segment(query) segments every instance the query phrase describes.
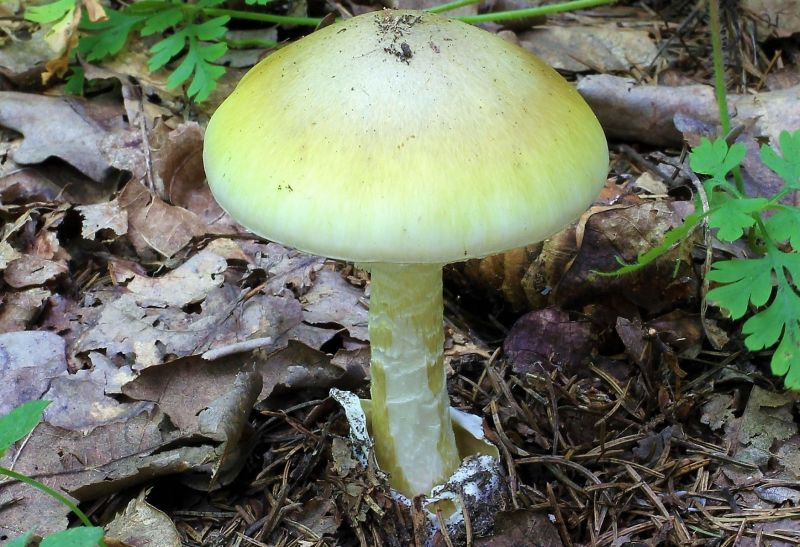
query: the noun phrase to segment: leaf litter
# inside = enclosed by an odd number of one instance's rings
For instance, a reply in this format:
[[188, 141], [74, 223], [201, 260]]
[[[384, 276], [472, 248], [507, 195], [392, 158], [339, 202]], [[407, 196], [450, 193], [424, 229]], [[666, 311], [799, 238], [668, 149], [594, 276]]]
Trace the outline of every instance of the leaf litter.
[[[235, 544], [246, 541], [299, 545], [409, 545], [422, 536], [419, 513], [396, 506], [381, 472], [353, 461], [343, 416], [326, 394], [331, 386], [363, 392], [368, 371], [368, 288], [363, 273], [250, 237], [217, 207], [205, 185], [202, 170], [202, 125], [183, 119], [179, 97], [158, 74], [147, 74], [136, 43], [104, 68], [83, 63], [88, 72], [119, 83], [119, 91], [80, 100], [13, 92], [0, 96], [5, 133], [0, 168], [0, 411], [39, 397], [53, 400], [42, 423], [1, 462], [61, 490], [78, 501], [119, 541], [135, 544], [143, 535], [165, 544]], [[690, 181], [677, 148], [716, 130], [710, 87], [663, 84], [708, 82], [707, 39], [693, 12], [665, 9], [660, 20], [636, 8], [617, 6], [581, 15], [562, 15], [539, 21], [537, 29], [505, 36], [534, 47], [568, 73], [615, 72], [583, 77], [578, 84], [612, 136], [632, 144], [614, 148], [611, 176], [598, 202], [575, 225], [537, 246], [449, 269], [447, 358], [454, 404], [482, 417], [485, 432], [499, 447], [509, 478], [509, 498], [500, 505], [493, 537], [469, 539], [469, 544], [624, 545], [644, 541], [669, 544], [735, 540], [741, 545], [797, 543], [800, 452], [795, 399], [772, 389], [760, 356], [740, 352], [736, 341], [708, 345], [709, 328], [726, 329], [725, 317], [698, 315], [705, 241], [699, 233], [641, 271], [624, 278], [598, 276], [654, 246], [690, 212]], [[797, 119], [791, 76], [765, 53], [792, 28], [791, 19], [730, 44], [732, 62], [747, 63], [741, 95], [733, 97], [744, 140], [773, 139]], [[18, 483], [0, 482], [0, 539], [35, 527], [41, 534], [68, 525], [66, 510]], [[16, 59], [15, 84], [43, 70], [42, 61]], [[764, 22], [781, 9], [781, 2], [747, 3]], [[744, 171], [751, 186], [770, 182], [747, 158]], [[569, 52], [559, 45], [563, 34], [589, 46]], [[713, 252], [742, 253], [732, 245]], [[222, 84], [209, 104], [226, 94]]]

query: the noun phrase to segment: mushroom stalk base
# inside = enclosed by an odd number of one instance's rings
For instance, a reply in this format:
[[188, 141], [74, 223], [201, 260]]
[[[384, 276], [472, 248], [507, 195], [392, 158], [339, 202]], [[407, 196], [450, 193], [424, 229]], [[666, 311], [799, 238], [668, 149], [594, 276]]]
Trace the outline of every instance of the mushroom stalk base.
[[390, 485], [408, 497], [429, 493], [433, 487], [447, 481], [460, 463], [450, 418], [443, 359], [444, 332], [443, 327], [442, 265], [370, 264], [371, 284], [369, 326], [371, 353], [372, 430], [377, 460], [381, 468], [391, 474]]

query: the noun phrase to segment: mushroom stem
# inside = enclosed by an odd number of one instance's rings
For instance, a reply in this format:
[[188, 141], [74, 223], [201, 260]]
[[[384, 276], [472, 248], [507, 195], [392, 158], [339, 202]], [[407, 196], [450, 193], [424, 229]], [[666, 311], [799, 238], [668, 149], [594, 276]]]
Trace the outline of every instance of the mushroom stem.
[[398, 491], [409, 497], [430, 492], [431, 488], [448, 480], [460, 463], [450, 418], [443, 361], [444, 332], [443, 327], [442, 264], [387, 264], [370, 264], [371, 282], [369, 325], [371, 356], [372, 429], [377, 460], [381, 468], [391, 474], [390, 484]]

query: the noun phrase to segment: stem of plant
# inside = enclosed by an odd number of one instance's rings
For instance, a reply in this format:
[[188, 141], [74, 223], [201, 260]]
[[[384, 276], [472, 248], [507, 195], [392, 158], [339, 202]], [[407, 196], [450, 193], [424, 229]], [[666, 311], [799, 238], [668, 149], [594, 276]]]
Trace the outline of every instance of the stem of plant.
[[218, 8], [200, 8], [205, 15], [214, 16], [228, 16], [234, 19], [248, 20], [262, 22], [286, 25], [309, 26], [318, 26], [322, 20], [321, 18], [306, 17], [286, 16], [272, 14], [242, 11], [238, 10]]
[[533, 17], [556, 13], [590, 8], [602, 5], [614, 4], [618, 0], [573, 0], [575, 1], [564, 2], [531, 8], [457, 17], [454, 18], [469, 23], [473, 23], [493, 22]]
[[398, 491], [409, 497], [429, 493], [432, 487], [445, 483], [460, 464], [450, 417], [450, 408], [443, 363], [444, 330], [443, 323], [442, 270], [441, 264], [408, 265], [398, 264], [371, 264], [369, 328], [371, 347], [371, 363], [372, 431], [377, 460], [382, 469], [391, 474], [390, 484]]
[[482, 0], [455, 0], [447, 3], [434, 6], [426, 9], [425, 11], [432, 13], [442, 13], [460, 8], [466, 6], [475, 4], [480, 2]]
[[[590, 8], [602, 5], [614, 4], [618, 0], [576, 0], [531, 8], [475, 15], [455, 17], [457, 19], [470, 23], [481, 23], [512, 20]], [[318, 18], [306, 17], [284, 16], [279, 15], [218, 8], [201, 8], [204, 13], [209, 16], [228, 16], [234, 19], [238, 19], [288, 25], [309, 26], [317, 26], [322, 20]], [[479, 0], [458, 0], [427, 9], [433, 13], [440, 13], [475, 3]]]
[[[86, 514], [82, 512], [79, 507], [65, 496], [56, 490], [34, 479], [4, 467], [0, 466], [0, 475], [5, 475], [37, 489], [47, 494], [71, 510], [81, 521], [85, 526], [90, 527], [94, 526]], [[101, 539], [100, 543], [101, 547], [105, 547], [104, 543]]]
[[[721, 31], [719, 7], [719, 0], [708, 0], [709, 23], [711, 36], [713, 68], [714, 68], [714, 86], [722, 133], [726, 136], [731, 130], [731, 125], [727, 102], [726, 91], [725, 72], [721, 39]], [[744, 183], [740, 169], [738, 166], [733, 169], [733, 175], [736, 187], [740, 193], [744, 193]]]

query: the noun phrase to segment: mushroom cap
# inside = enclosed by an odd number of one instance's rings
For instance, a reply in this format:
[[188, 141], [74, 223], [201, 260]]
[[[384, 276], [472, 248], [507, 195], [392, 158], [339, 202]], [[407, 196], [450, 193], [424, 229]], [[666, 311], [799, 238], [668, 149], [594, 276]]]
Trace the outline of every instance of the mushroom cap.
[[421, 11], [386, 11], [369, 13], [333, 24], [275, 52], [249, 71], [211, 118], [205, 136], [204, 162], [209, 185], [220, 205], [247, 229], [270, 240], [314, 254], [358, 262], [445, 263], [492, 254], [540, 241], [578, 217], [598, 194], [608, 172], [607, 142], [597, 119], [577, 92], [549, 66], [519, 47], [465, 23]]

